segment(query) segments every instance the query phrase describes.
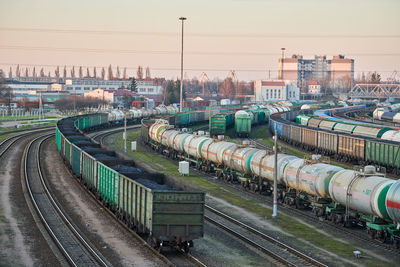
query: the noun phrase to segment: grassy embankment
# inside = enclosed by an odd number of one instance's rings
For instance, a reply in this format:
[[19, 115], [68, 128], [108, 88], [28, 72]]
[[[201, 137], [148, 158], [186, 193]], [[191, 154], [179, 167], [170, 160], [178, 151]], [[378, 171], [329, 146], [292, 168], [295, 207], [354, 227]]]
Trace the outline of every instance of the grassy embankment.
[[[326, 232], [326, 229], [316, 229], [317, 227], [301, 223], [293, 219], [290, 215], [283, 212], [279, 212], [279, 218], [272, 220], [272, 209], [245, 198], [236, 191], [232, 189], [224, 187], [201, 177], [193, 174], [183, 177], [179, 175], [177, 164], [170, 161], [163, 157], [159, 157], [143, 150], [139, 146], [137, 151], [134, 152], [130, 151], [126, 153], [136, 161], [150, 165], [158, 171], [186, 182], [194, 185], [211, 195], [225, 200], [231, 204], [249, 211], [265, 219], [267, 222], [279, 227], [284, 231], [295, 236], [295, 242], [300, 246], [313, 249], [308, 243], [338, 255], [338, 258], [331, 258], [333, 262], [341, 258], [349, 260], [355, 260], [351, 252], [355, 250], [361, 250], [366, 257], [360, 260], [353, 265], [363, 264], [371, 266], [380, 266], [385, 265], [380, 261], [375, 260], [372, 256], [368, 256], [368, 252], [359, 247], [357, 247], [350, 241], [343, 242], [338, 240], [334, 240], [331, 238], [336, 233], [328, 233], [328, 235], [321, 234], [318, 230]], [[113, 150], [123, 151], [123, 145], [122, 134], [111, 135], [107, 140], [107, 145]], [[138, 140], [140, 136], [140, 130], [136, 129], [128, 132], [128, 142]]]

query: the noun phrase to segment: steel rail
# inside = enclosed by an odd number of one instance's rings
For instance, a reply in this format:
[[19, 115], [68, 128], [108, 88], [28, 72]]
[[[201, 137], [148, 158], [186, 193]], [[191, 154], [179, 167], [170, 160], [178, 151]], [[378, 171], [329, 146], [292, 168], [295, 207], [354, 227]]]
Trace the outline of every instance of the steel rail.
[[[41, 169], [40, 162], [40, 150], [41, 146], [46, 139], [54, 136], [54, 134], [48, 134], [37, 137], [29, 143], [24, 152], [23, 162], [25, 181], [31, 200], [39, 216], [50, 235], [68, 261], [73, 266], [89, 265], [98, 266], [110, 266], [93, 248], [75, 228], [62, 211], [50, 193], [45, 183]], [[28, 171], [29, 167], [29, 157], [34, 156], [34, 161], [37, 174], [36, 181], [32, 181], [33, 172]], [[31, 182], [40, 182], [40, 187], [38, 191], [33, 189]], [[65, 240], [61, 240], [60, 235], [64, 235]], [[53, 213], [49, 215], [49, 210], [53, 209]], [[59, 220], [55, 222], [50, 221], [55, 219]], [[36, 148], [34, 147], [37, 142], [39, 143]], [[72, 250], [75, 250], [75, 256]], [[45, 197], [43, 200], [43, 194], [44, 193]], [[38, 198], [42, 196], [42, 200]], [[55, 216], [59, 216], [59, 218], [55, 218]]]
[[211, 212], [247, 230], [280, 247], [299, 257], [316, 266], [324, 267], [328, 266], [311, 257], [297, 250], [266, 234], [261, 232], [254, 228], [246, 224], [241, 222], [230, 216], [216, 209], [211, 207], [212, 206], [205, 205], [205, 208]]

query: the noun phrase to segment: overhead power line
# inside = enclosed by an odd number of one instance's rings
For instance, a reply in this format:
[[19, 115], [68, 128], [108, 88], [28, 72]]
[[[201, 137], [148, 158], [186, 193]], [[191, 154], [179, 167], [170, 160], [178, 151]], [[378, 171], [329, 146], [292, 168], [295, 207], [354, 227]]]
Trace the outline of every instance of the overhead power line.
[[[202, 37], [225, 38], [306, 38], [332, 38], [355, 39], [359, 38], [362, 39], [383, 38], [387, 39], [394, 38], [400, 38], [400, 34], [390, 34], [386, 35], [374, 34], [369, 35], [347, 34], [306, 34], [284, 33], [283, 34], [269, 33], [262, 34], [256, 33], [237, 33], [233, 34], [229, 33], [206, 33], [187, 33], [187, 37]], [[179, 32], [151, 32], [120, 30], [98, 30], [66, 29], [37, 28], [8, 27], [0, 27], [0, 31], [17, 32], [51, 33], [64, 34], [85, 34], [108, 35], [126, 35], [149, 36], [169, 37], [174, 36], [179, 36]]]
[[[19, 50], [33, 50], [44, 51], [67, 52], [77, 52], [100, 53], [110, 53], [133, 54], [174, 54], [179, 54], [179, 51], [167, 50], [143, 50], [121, 49], [97, 48], [79, 48], [57, 47], [50, 47], [28, 46], [6, 45], [0, 45], [0, 49]], [[255, 52], [249, 52], [233, 51], [229, 52], [223, 51], [188, 51], [184, 54], [193, 55], [201, 55], [224, 56], [279, 56], [279, 53]], [[400, 56], [400, 53], [340, 53], [349, 56]], [[306, 55], [315, 55], [315, 53], [300, 53]]]
[[[89, 68], [96, 68], [98, 69], [105, 68], [105, 69], [109, 67], [109, 65], [105, 66], [83, 65], [76, 64], [74, 65], [68, 65], [62, 64], [58, 65], [48, 64], [40, 64], [18, 63], [12, 63], [0, 62], [0, 65], [7, 66], [15, 66], [19, 65], [21, 67], [34, 67], [39, 68], [44, 67], [51, 68], [62, 67], [66, 66], [68, 68], [76, 67]], [[267, 72], [265, 71], [277, 72], [280, 70], [276, 69], [266, 67], [262, 69], [260, 68], [242, 69], [233, 67], [227, 68], [211, 68], [205, 67], [201, 68], [195, 67], [197, 68], [192, 68], [188, 67], [190, 68], [185, 68], [185, 70], [190, 71], [201, 71], [199, 72], [206, 71], [212, 72], [223, 71], [221, 72], [231, 71], [233, 68], [235, 71], [246, 72]], [[157, 71], [177, 71], [181, 69], [178, 67], [152, 67], [149, 69]], [[364, 73], [373, 72], [377, 72], [384, 73], [389, 72], [391, 73], [397, 70], [378, 70], [375, 69], [371, 70], [358, 70], [354, 72], [366, 72]], [[137, 66], [123, 66], [119, 68], [124, 68], [135, 71], [137, 70]], [[320, 71], [313, 71], [314, 73]], [[319, 72], [324, 72], [323, 70]], [[118, 65], [114, 64], [116, 66]]]

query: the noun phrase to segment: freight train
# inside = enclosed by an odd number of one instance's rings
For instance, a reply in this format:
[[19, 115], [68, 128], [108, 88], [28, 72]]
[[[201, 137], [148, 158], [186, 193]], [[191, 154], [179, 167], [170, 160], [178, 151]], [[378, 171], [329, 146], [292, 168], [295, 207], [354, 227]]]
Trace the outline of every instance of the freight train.
[[[271, 133], [277, 129], [278, 137], [284, 141], [290, 144], [311, 152], [334, 157], [335, 160], [351, 163], [357, 165], [375, 164], [386, 168], [386, 171], [397, 175], [400, 174], [400, 143], [388, 140], [384, 140], [360, 135], [345, 131], [350, 128], [352, 129], [356, 126], [341, 123], [342, 131], [332, 131], [333, 127], [340, 123], [327, 120], [321, 121], [316, 119], [307, 124], [308, 126], [298, 124], [292, 121], [297, 117], [297, 112], [287, 112], [278, 114], [271, 116], [269, 125]], [[379, 130], [375, 130], [368, 127], [363, 127], [358, 131], [377, 136], [380, 136]], [[316, 124], [319, 124], [317, 128]]]
[[[312, 208], [315, 215], [338, 223], [342, 223], [346, 226], [359, 225], [364, 225], [373, 238], [378, 238], [399, 248], [400, 240], [400, 181], [391, 180], [376, 172], [375, 167], [367, 166], [361, 171], [346, 170], [340, 167], [299, 158], [294, 156], [278, 153], [277, 169], [279, 200], [289, 205]], [[193, 134], [175, 129], [164, 120], [158, 120], [151, 124], [142, 123], [142, 139], [156, 150], [167, 155], [172, 158], [189, 161], [192, 165], [205, 171], [215, 172], [217, 176], [226, 180], [240, 182], [247, 187], [260, 192], [271, 192], [274, 173], [274, 155], [266, 151], [209, 137], [200, 132]]]
[[[106, 207], [128, 226], [139, 234], [147, 236], [147, 241], [155, 248], [159, 249], [163, 246], [178, 246], [187, 252], [193, 245], [193, 240], [203, 237], [204, 229], [203, 222], [205, 193], [198, 191], [183, 191], [175, 190], [166, 183], [164, 174], [153, 174], [137, 168], [133, 161], [121, 159], [115, 152], [102, 149], [99, 144], [92, 141], [88, 136], [84, 135], [83, 131], [106, 127], [119, 124], [122, 116], [118, 110], [109, 113], [85, 115], [67, 118], [59, 121], [56, 128], [56, 141], [57, 147], [67, 165], [71, 167], [72, 171], [81, 181], [102, 203]], [[144, 109], [139, 113], [143, 116], [149, 116]]]
[[378, 120], [382, 120], [396, 123], [400, 123], [400, 113], [397, 112], [400, 110], [400, 103], [396, 104], [394, 104], [386, 107], [382, 107], [376, 108], [373, 112], [373, 118]]

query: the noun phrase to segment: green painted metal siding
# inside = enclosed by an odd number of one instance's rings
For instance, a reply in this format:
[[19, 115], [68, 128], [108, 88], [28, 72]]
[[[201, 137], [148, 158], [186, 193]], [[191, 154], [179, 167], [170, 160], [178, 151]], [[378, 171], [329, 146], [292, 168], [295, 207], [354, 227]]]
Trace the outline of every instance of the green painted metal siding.
[[119, 173], [112, 169], [102, 163], [98, 162], [97, 167], [98, 165], [98, 190], [102, 199], [103, 199], [114, 208], [117, 208], [119, 203], [118, 199], [119, 187]]
[[365, 157], [366, 161], [369, 161], [383, 165], [400, 168], [400, 149], [399, 145], [387, 142], [379, 142], [372, 140], [366, 140], [366, 153]]
[[97, 161], [91, 156], [90, 155], [83, 151], [82, 154], [82, 177], [90, 189], [99, 187], [98, 186], [97, 181]]
[[235, 122], [235, 129], [236, 133], [250, 133], [251, 131], [251, 124], [252, 122], [250, 117], [246, 117], [244, 118], [240, 117], [236, 117]]
[[166, 191], [153, 191], [153, 212], [152, 229], [151, 233], [155, 236], [165, 236], [166, 238], [176, 236], [181, 237], [182, 241], [192, 240], [203, 236], [204, 231], [203, 226], [205, 193], [201, 192], [188, 192]]
[[61, 134], [57, 126], [56, 131], [55, 137], [56, 139], [56, 143], [58, 151], [61, 151]]
[[64, 146], [64, 156], [69, 163], [71, 163], [71, 144], [68, 139], [65, 139]]
[[86, 116], [88, 117], [84, 117], [83, 124], [83, 129], [86, 129], [90, 127], [91, 125], [91, 116]]
[[80, 177], [81, 173], [81, 158], [82, 150], [75, 145], [73, 143], [71, 146], [71, 164], [73, 172], [79, 177]]

